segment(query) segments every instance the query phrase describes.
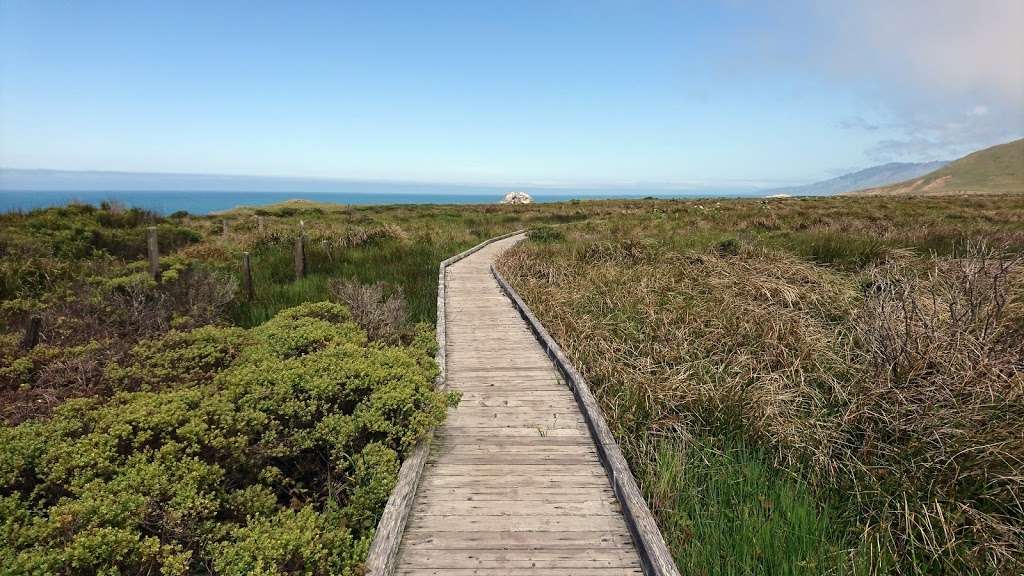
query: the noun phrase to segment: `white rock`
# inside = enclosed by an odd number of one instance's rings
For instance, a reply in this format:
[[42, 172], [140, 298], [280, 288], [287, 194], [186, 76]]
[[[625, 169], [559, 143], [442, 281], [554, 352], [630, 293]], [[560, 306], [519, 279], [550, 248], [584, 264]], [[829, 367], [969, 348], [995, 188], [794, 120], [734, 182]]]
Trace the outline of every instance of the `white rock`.
[[524, 192], [513, 191], [508, 193], [507, 193], [501, 201], [502, 204], [529, 204], [533, 203], [532, 197], [528, 194]]

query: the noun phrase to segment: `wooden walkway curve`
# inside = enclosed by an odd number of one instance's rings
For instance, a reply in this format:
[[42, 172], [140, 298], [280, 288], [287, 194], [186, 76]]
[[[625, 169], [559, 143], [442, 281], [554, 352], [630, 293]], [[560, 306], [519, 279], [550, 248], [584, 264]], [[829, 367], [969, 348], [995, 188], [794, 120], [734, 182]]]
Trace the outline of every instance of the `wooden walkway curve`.
[[446, 269], [447, 386], [462, 393], [462, 400], [435, 435], [398, 551], [397, 575], [524, 574], [584, 574], [592, 576], [642, 574], [640, 562], [628, 528], [575, 398], [515, 307], [489, 271], [494, 258], [522, 237], [517, 236], [494, 242]]
[[447, 421], [404, 460], [396, 487], [385, 508], [365, 564], [367, 576], [471, 575], [604, 576], [616, 575], [679, 576], [672, 557], [587, 384], [526, 305], [491, 266], [498, 255], [525, 236], [515, 233], [487, 241], [440, 264], [438, 298], [439, 384], [463, 393], [459, 406], [450, 411]]

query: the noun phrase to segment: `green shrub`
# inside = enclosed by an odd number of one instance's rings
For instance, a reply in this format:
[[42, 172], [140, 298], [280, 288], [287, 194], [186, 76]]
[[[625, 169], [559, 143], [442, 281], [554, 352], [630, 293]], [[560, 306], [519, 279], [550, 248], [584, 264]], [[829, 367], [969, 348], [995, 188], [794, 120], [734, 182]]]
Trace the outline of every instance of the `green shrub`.
[[159, 338], [143, 340], [130, 353], [128, 361], [108, 368], [107, 376], [122, 389], [158, 389], [170, 384], [179, 385], [194, 385], [203, 383], [232, 363], [243, 347], [251, 341], [245, 330], [238, 328], [227, 328], [211, 326], [205, 326], [189, 331], [171, 331]]
[[255, 329], [205, 327], [139, 343], [124, 364], [110, 370], [129, 389], [104, 402], [93, 399], [68, 400], [49, 419], [0, 429], [0, 561], [10, 573], [150, 573], [179, 574], [209, 571], [228, 574], [350, 573], [365, 555], [377, 520], [395, 482], [401, 457], [432, 427], [443, 421], [451, 397], [432, 388], [436, 368], [420, 338], [408, 347], [371, 346], [343, 306], [322, 301], [286, 310]]
[[726, 238], [718, 243], [716, 249], [719, 254], [724, 255], [729, 255], [734, 256], [739, 254], [741, 247], [740, 242], [734, 238]]
[[288, 509], [277, 510], [273, 515], [254, 519], [246, 525], [233, 528], [228, 539], [214, 546], [212, 552], [215, 573], [226, 575], [273, 575], [285, 573], [330, 574], [353, 574], [353, 567], [363, 560], [368, 549], [368, 541], [364, 539], [356, 541], [349, 530], [338, 530], [345, 520], [333, 505], [320, 514], [312, 507], [306, 506], [297, 511]]

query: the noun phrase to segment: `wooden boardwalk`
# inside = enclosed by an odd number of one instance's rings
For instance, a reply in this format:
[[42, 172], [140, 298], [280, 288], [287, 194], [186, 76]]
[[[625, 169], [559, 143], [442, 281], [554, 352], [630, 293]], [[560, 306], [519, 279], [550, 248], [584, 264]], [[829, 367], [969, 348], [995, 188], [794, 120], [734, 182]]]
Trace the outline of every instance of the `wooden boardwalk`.
[[398, 550], [396, 575], [609, 575], [642, 574], [640, 558], [578, 403], [530, 329], [489, 271], [494, 258], [522, 237], [518, 236], [494, 242], [446, 268], [446, 363], [448, 388], [462, 391], [462, 400], [435, 434]]

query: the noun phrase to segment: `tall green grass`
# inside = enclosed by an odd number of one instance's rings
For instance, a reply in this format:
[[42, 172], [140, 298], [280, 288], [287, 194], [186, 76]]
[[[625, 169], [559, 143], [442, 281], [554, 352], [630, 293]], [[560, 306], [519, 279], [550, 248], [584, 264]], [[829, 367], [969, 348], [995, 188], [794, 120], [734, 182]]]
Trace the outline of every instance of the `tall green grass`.
[[414, 242], [388, 239], [355, 248], [328, 250], [314, 244], [307, 247], [307, 273], [305, 278], [295, 281], [293, 253], [291, 247], [273, 246], [258, 250], [252, 256], [255, 293], [254, 303], [239, 302], [232, 311], [232, 319], [241, 326], [251, 326], [264, 322], [281, 310], [303, 302], [329, 299], [328, 281], [333, 278], [351, 279], [366, 284], [384, 282], [400, 288], [407, 303], [410, 321], [432, 323], [436, 321], [437, 269], [439, 262], [467, 247], [462, 243], [419, 241]]
[[[683, 574], [713, 574], [727, 576], [766, 574], [781, 576], [800, 576], [824, 574], [868, 573], [867, 555], [853, 549], [857, 540], [849, 535], [849, 521], [843, 518], [840, 510], [818, 502], [809, 486], [800, 477], [777, 469], [762, 449], [743, 442], [706, 438], [685, 443], [670, 439], [656, 443], [654, 458], [639, 467], [638, 473], [654, 504], [655, 513], [678, 566]], [[851, 566], [850, 555], [857, 559]]]

